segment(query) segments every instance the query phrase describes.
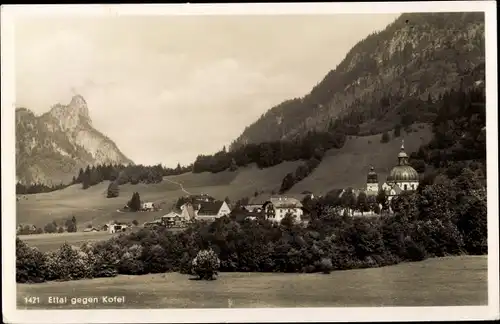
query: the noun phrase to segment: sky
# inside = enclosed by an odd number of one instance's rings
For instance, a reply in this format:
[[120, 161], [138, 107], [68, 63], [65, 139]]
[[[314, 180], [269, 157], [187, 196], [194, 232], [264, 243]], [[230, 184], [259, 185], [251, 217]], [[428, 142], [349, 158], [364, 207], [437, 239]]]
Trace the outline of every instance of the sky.
[[397, 18], [397, 14], [339, 14], [333, 15], [219, 16], [66, 16], [18, 18], [15, 23], [15, 44], [16, 106], [29, 108], [37, 114], [45, 113], [56, 103], [68, 104], [74, 94], [81, 94], [86, 100], [94, 127], [113, 140], [124, 154], [136, 163], [173, 165], [192, 163], [198, 154], [211, 154], [227, 146], [242, 133], [244, 129], [269, 109], [287, 99], [304, 96], [332, 69], [336, 67], [355, 44], [371, 33], [383, 29]]

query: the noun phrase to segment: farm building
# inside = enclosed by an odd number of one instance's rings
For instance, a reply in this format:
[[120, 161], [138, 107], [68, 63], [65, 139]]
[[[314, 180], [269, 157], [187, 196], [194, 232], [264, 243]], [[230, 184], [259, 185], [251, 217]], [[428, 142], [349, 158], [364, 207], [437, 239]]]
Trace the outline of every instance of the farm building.
[[145, 202], [141, 204], [141, 210], [146, 211], [152, 211], [156, 209], [156, 207], [154, 203], [152, 202]]
[[127, 230], [129, 226], [126, 224], [106, 224], [105, 226], [106, 230], [110, 233], [123, 232]]
[[211, 202], [201, 202], [198, 204], [198, 208], [196, 208], [196, 219], [203, 220], [211, 220], [225, 216], [230, 214], [231, 210], [225, 201], [215, 201]]
[[185, 224], [186, 224], [187, 220], [182, 214], [175, 211], [171, 211], [171, 212], [163, 216], [161, 216], [161, 223], [166, 226], [169, 227], [181, 227]]
[[157, 219], [152, 221], [146, 222], [143, 225], [143, 227], [148, 228], [152, 228], [163, 225], [162, 224], [162, 220], [161, 219]]
[[91, 228], [86, 228], [85, 227], [84, 232], [97, 232], [100, 230], [94, 227], [89, 227]]

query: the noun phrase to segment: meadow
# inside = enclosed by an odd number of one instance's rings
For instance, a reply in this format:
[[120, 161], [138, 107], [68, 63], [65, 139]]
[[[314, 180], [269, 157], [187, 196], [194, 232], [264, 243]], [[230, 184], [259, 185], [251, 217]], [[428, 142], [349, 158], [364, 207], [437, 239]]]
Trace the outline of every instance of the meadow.
[[102, 241], [108, 239], [117, 234], [112, 234], [105, 231], [101, 231], [99, 232], [86, 232], [64, 233], [52, 233], [28, 235], [19, 235], [18, 237], [29, 245], [29, 246], [36, 247], [41, 251], [44, 252], [55, 250], [57, 250], [60, 246], [66, 242], [71, 245], [79, 246], [86, 242], [93, 242]]
[[[177, 273], [154, 274], [137, 276], [122, 275], [112, 278], [102, 278], [60, 282], [48, 282], [37, 284], [17, 284], [17, 304], [19, 309], [134, 308], [211, 308], [288, 307], [366, 307], [389, 306], [448, 306], [487, 305], [487, 256], [453, 256], [455, 257], [434, 258], [419, 262], [405, 263], [387, 267], [341, 271], [335, 271], [328, 275], [320, 274], [246, 273], [221, 273], [217, 281], [206, 281], [190, 280], [190, 276]], [[71, 297], [82, 297], [125, 296], [125, 303], [115, 304], [71, 304]], [[61, 305], [49, 304], [47, 298], [51, 296], [69, 297], [68, 304]], [[40, 303], [35, 305], [27, 305], [23, 298], [28, 296], [40, 296]]]
[[[234, 172], [226, 171], [215, 173], [205, 172], [196, 174], [192, 173], [164, 177], [163, 182], [156, 184], [128, 184], [120, 186], [120, 197], [110, 199], [106, 197], [109, 182], [107, 181], [83, 190], [80, 184], [52, 192], [29, 195], [22, 195], [17, 203], [17, 223], [32, 224], [42, 227], [53, 220], [62, 221], [74, 215], [78, 222], [78, 227], [81, 231], [88, 225], [99, 226], [114, 220], [129, 222], [136, 220], [141, 224], [159, 217], [169, 212], [177, 199], [187, 193], [196, 194], [206, 193], [219, 199], [227, 197], [233, 202], [243, 197], [253, 197], [255, 192], [267, 195], [279, 191], [283, 179], [287, 173], [292, 172], [293, 173], [303, 161], [285, 162], [269, 168], [260, 169], [254, 164], [240, 168]], [[291, 187], [290, 193], [301, 193], [306, 190], [323, 195], [333, 188], [356, 187], [364, 187], [370, 164], [374, 166], [381, 180], [385, 179], [386, 175], [397, 162], [397, 157], [401, 144], [401, 138], [393, 138], [387, 143], [380, 143], [380, 134], [361, 137], [351, 137], [341, 149], [328, 150], [323, 160], [310, 176]], [[427, 125], [413, 125], [414, 131], [407, 134], [403, 132], [406, 150], [408, 154], [418, 149], [421, 144], [429, 141], [432, 133]], [[161, 206], [162, 210], [155, 212], [131, 213], [117, 211], [122, 208], [136, 191], [139, 192], [142, 200], [154, 202]]]

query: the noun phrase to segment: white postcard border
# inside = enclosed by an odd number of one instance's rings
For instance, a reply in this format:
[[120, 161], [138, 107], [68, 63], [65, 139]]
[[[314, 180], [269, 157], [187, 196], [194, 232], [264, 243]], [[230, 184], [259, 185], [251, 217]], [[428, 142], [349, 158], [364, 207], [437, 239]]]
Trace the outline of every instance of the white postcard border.
[[[496, 6], [495, 1], [455, 1], [457, 2], [324, 3], [224, 4], [198, 4], [164, 5], [160, 4], [126, 5], [24, 5], [2, 6], [1, 25], [1, 70], [2, 136], [1, 140], [2, 158], [2, 305], [5, 323], [97, 323], [174, 322], [178, 323], [197, 322], [288, 322], [387, 321], [449, 321], [487, 319], [497, 319], [499, 314], [498, 213], [498, 179], [497, 70], [497, 51]], [[18, 14], [43, 15], [196, 15], [304, 14], [379, 13], [420, 12], [462, 12], [485, 11], [486, 40], [487, 134], [487, 168], [488, 210], [488, 306], [467, 307], [381, 307], [359, 308], [355, 307], [335, 308], [267, 308], [245, 309], [154, 309], [134, 310], [130, 309], [102, 310], [16, 310], [15, 250], [15, 156], [5, 152], [15, 152], [14, 115], [14, 79], [13, 17]]]

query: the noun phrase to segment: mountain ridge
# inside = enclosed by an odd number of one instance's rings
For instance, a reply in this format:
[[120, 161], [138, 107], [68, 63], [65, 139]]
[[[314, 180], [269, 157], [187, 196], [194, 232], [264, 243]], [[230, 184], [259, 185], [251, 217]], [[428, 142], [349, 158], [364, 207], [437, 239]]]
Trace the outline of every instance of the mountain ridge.
[[427, 106], [413, 107], [417, 101], [436, 99], [448, 89], [459, 87], [463, 81], [467, 87], [477, 80], [462, 77], [484, 62], [485, 41], [484, 36], [484, 14], [476, 11], [471, 13], [404, 13], [383, 30], [372, 34], [359, 42], [346, 54], [345, 58], [303, 97], [287, 100], [271, 108], [253, 123], [246, 127], [242, 133], [230, 146], [230, 150], [249, 143], [259, 143], [270, 140], [289, 139], [303, 136], [310, 130], [325, 131], [332, 121], [348, 116], [349, 123], [360, 126], [361, 130], [371, 134], [392, 129], [406, 115], [410, 115], [410, 122], [426, 122], [433, 118], [426, 118]]
[[27, 108], [23, 107], [16, 108], [16, 173], [17, 181], [24, 184], [37, 183], [51, 184], [60, 182], [69, 183], [80, 168], [90, 165], [101, 164], [133, 164], [133, 161], [126, 157], [112, 140], [101, 132], [93, 127], [87, 103], [82, 95], [74, 95], [69, 104], [65, 105], [59, 103], [52, 106], [50, 110], [38, 116]]

